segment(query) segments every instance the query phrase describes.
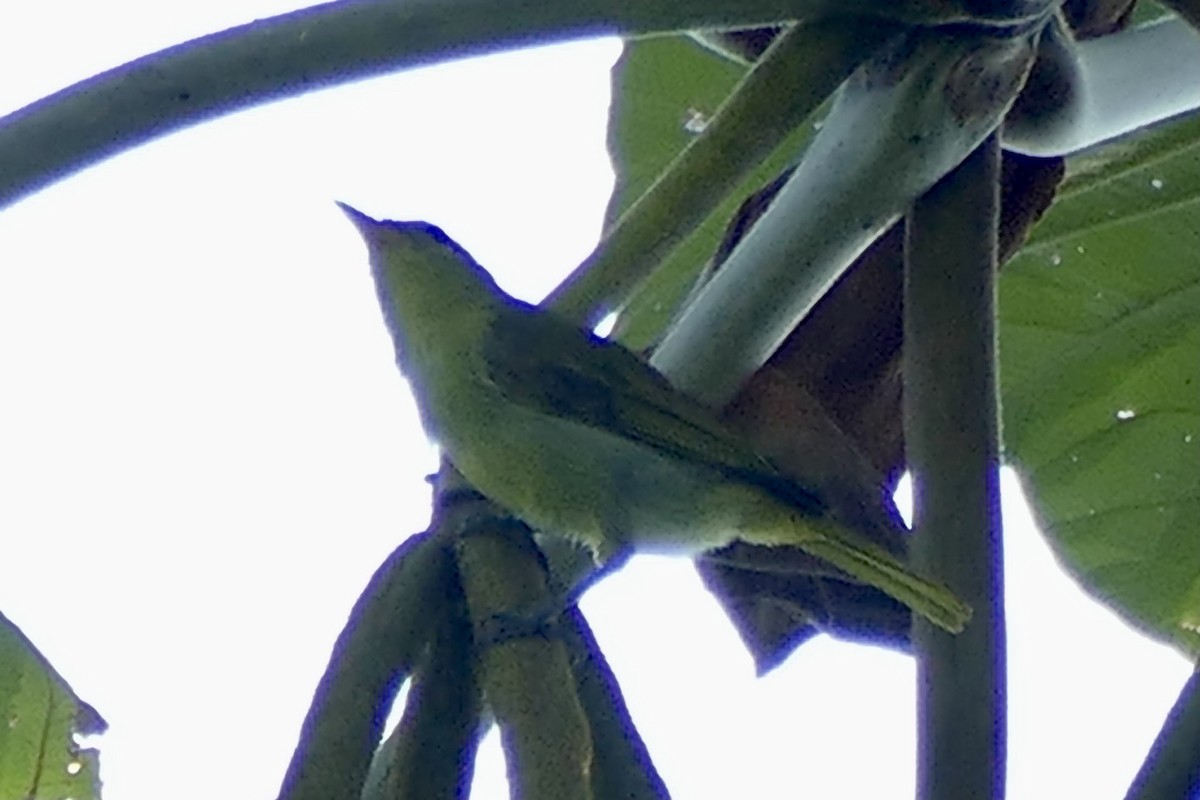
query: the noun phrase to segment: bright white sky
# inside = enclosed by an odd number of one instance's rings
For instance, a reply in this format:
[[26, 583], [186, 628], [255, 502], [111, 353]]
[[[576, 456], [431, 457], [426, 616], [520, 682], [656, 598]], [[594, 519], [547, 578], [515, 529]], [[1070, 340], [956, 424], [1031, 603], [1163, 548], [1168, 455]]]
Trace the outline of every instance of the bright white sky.
[[[378, 217], [427, 219], [443, 226], [515, 293], [536, 300], [591, 249], [612, 178], [604, 147], [609, 67], [619, 48], [609, 41], [542, 49], [381, 79], [258, 109], [184, 132], [98, 166], [0, 213], [0, 532], [0, 604], [112, 726], [99, 743], [109, 800], [273, 798], [311, 694], [347, 611], [380, 559], [429, 517], [425, 475], [436, 463], [393, 362], [359, 239], [332, 202], [343, 199]], [[589, 594], [584, 604], [664, 778], [680, 800], [735, 797], [909, 798], [914, 784], [913, 664], [897, 654], [820, 639], [759, 681], [732, 628], [684, 561], [645, 558]], [[1140, 637], [1073, 587], [1032, 527], [1014, 483], [1007, 493], [1011, 712], [1010, 793], [1013, 798], [1121, 797], [1190, 668], [1182, 657]], [[151, 50], [295, 6], [266, 0], [177, 3], [71, 1], [9, 5], [0, 14], [0, 113]], [[475, 797], [506, 797], [494, 740], [481, 767]]]

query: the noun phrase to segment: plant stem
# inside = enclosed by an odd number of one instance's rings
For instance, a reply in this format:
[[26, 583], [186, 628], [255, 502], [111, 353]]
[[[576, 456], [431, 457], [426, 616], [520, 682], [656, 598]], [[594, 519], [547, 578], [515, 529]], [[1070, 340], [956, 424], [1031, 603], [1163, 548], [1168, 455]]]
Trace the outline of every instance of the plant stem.
[[1194, 798], [1200, 790], [1200, 664], [1183, 686], [1177, 701], [1170, 711], [1143, 764], [1126, 795], [1126, 800], [1162, 800], [1166, 798]]
[[444, 581], [451, 577], [449, 555], [434, 537], [418, 535], [407, 540], [380, 566], [357, 601], [333, 649], [330, 662], [315, 691], [314, 699], [303, 724], [298, 744], [282, 784], [279, 800], [358, 800], [373, 753], [379, 742], [383, 724], [398, 690], [425, 648], [432, 617], [427, 609], [443, 594]]
[[422, 610], [433, 619], [429, 646], [413, 674], [401, 719], [390, 736], [376, 752], [362, 790], [362, 800], [399, 800], [403, 798], [466, 798], [469, 794], [478, 744], [490, 725], [482, 722], [483, 698], [476, 674], [471, 629], [458, 581], [447, 581], [447, 594]]
[[910, 551], [915, 567], [940, 580], [975, 609], [966, 631], [954, 637], [917, 618], [913, 623], [918, 655], [918, 797], [924, 800], [1004, 797], [1006, 746], [1005, 637], [999, 480], [999, 429], [996, 357], [996, 297], [999, 154], [998, 135], [992, 134], [971, 156], [913, 205], [906, 223], [904, 404], [908, 462], [913, 475], [915, 537]]
[[589, 721], [595, 753], [592, 774], [593, 792], [598, 799], [619, 798], [623, 800], [667, 800], [669, 793], [651, 760], [646, 747], [631, 717], [616, 679], [586, 620], [577, 607], [571, 607], [564, 615], [564, 639], [569, 652], [577, 684], [578, 697]]
[[870, 0], [744, 0], [733, 6], [722, 0], [640, 0], [636, 3], [590, 0], [340, 0], [252, 22], [159, 51], [77, 83], [0, 119], [0, 208], [92, 164], [176, 130], [249, 107], [398, 70], [525, 46], [597, 36], [659, 34], [699, 28], [764, 25], [831, 13], [872, 12], [922, 19], [962, 18], [956, 3], [920, 0], [900, 4]]
[[[558, 612], [546, 584], [546, 576], [530, 532], [480, 497], [474, 510], [462, 507], [470, 530], [461, 535], [456, 546], [459, 574], [474, 628], [479, 679], [500, 730], [512, 796], [528, 800], [592, 800], [593, 745], [589, 723], [580, 701], [566, 645], [552, 632], [557, 626], [545, 618], [549, 612]], [[466, 485], [459, 475], [444, 467], [438, 479], [438, 490]], [[507, 635], [499, 635], [507, 626], [516, 629]]]
[[[1073, 88], [1056, 98], [1056, 106], [1041, 118], [1023, 119], [1015, 115], [1010, 126], [1006, 121], [1005, 148], [1042, 157], [1070, 154], [1200, 108], [1200, 33], [1189, 23], [1177, 18], [1165, 18], [1107, 36], [1071, 44], [1064, 41], [1059, 46], [1060, 69], [1072, 76], [1062, 84]], [[1194, 14], [1199, 4], [1191, 0]]]
[[1196, 30], [1200, 30], [1200, 0], [1160, 0], [1161, 4], [1176, 13]]
[[713, 407], [723, 407], [768, 358], [865, 248], [902, 215], [909, 204], [959, 163], [998, 125], [1024, 81], [1036, 51], [1037, 30], [1006, 37], [978, 31], [952, 34], [936, 29], [915, 29], [881, 49], [849, 79], [803, 159], [772, 204], [738, 244], [716, 275], [696, 296], [654, 352], [650, 362], [682, 390]]
[[780, 36], [734, 89], [698, 137], [679, 153], [652, 185], [617, 221], [590, 255], [548, 296], [546, 303], [564, 315], [592, 326], [609, 310], [621, 308], [640, 279], [681, 245], [743, 179], [778, 147], [886, 38], [902, 29], [898, 25], [860, 18], [840, 17], [825, 21], [798, 23]]

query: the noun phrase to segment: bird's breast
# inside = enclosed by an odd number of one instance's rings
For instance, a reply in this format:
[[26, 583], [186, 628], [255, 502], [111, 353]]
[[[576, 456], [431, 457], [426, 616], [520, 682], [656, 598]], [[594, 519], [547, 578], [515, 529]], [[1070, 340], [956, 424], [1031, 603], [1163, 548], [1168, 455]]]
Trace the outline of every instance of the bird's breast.
[[478, 403], [443, 403], [441, 444], [458, 469], [480, 491], [534, 527], [545, 532], [562, 534], [600, 550], [633, 542], [643, 552], [692, 554], [730, 542], [737, 528], [740, 503], [722, 496], [727, 482], [710, 467], [680, 460], [639, 442], [514, 404], [498, 394], [481, 393]]

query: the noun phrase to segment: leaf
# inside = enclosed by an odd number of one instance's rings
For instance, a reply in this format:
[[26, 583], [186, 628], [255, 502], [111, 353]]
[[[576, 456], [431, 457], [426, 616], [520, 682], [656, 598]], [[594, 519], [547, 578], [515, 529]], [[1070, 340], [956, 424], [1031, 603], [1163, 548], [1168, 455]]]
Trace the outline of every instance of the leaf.
[[0, 797], [15, 800], [86, 800], [99, 797], [98, 752], [95, 748], [80, 748], [73, 737], [101, 733], [107, 724], [91, 706], [79, 699], [16, 625], [0, 614]]
[[629, 40], [613, 71], [614, 100], [609, 121], [609, 150], [619, 165], [617, 181], [605, 219], [610, 224], [648, 188], [661, 171], [694, 136], [693, 128], [714, 112], [746, 71], [746, 67], [722, 58], [687, 36]]
[[1044, 529], [1064, 563], [1089, 590], [1115, 607], [1130, 623], [1194, 656], [1200, 655], [1200, 251], [1200, 118], [1193, 117], [1075, 160], [1059, 200], [1036, 229], [1028, 245], [1006, 269], [1000, 284], [1002, 380], [1007, 451], [1021, 468]]

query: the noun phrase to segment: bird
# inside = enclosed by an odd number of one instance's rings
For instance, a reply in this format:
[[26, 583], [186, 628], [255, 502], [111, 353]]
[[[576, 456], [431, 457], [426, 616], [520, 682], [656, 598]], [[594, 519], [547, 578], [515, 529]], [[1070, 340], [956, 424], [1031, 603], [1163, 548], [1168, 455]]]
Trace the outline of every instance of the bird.
[[424, 221], [378, 221], [343, 203], [338, 203], [366, 242], [374, 285], [399, 368], [411, 386], [423, 427], [461, 474], [481, 493], [544, 535], [560, 535], [589, 548], [600, 565], [627, 551], [694, 556], [739, 540], [758, 545], [793, 546], [882, 591], [948, 632], [962, 631], [971, 611], [946, 587], [920, 575], [855, 529], [812, 487], [798, 484], [717, 419], [712, 410], [680, 391], [639, 356], [618, 343], [598, 336], [549, 309], [522, 302], [504, 292], [484, 267], [440, 228]]

